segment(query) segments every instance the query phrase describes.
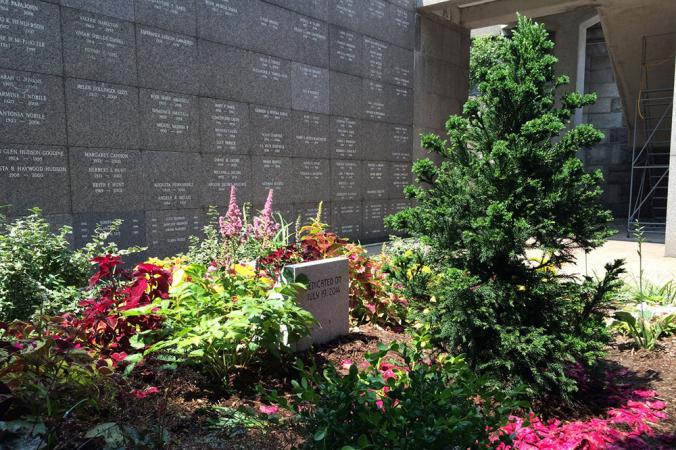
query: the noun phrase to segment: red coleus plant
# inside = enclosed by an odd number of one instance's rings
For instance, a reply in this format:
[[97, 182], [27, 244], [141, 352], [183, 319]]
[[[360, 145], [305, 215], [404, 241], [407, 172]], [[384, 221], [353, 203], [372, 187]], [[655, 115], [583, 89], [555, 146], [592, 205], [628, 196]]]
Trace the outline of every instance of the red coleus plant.
[[77, 342], [81, 340], [89, 348], [105, 356], [110, 356], [115, 363], [121, 362], [126, 356], [126, 352], [131, 351], [130, 338], [141, 331], [158, 329], [161, 325], [161, 317], [151, 314], [128, 317], [121, 314], [122, 311], [148, 305], [156, 298], [167, 298], [172, 276], [166, 269], [150, 264], [142, 264], [136, 267], [127, 281], [128, 274], [118, 269], [123, 263], [118, 256], [109, 255], [96, 258], [92, 261], [98, 264], [98, 271], [90, 280], [90, 287], [98, 287], [96, 295], [80, 302], [81, 312], [76, 315], [67, 314], [63, 316], [64, 321], [63, 325], [70, 339]]
[[[653, 425], [666, 419], [665, 402], [658, 400], [656, 392], [638, 388], [623, 378], [630, 375], [626, 369], [605, 371], [604, 393], [613, 405], [607, 409], [605, 416], [567, 422], [554, 419], [544, 421], [531, 412], [527, 418], [511, 416], [508, 424], [500, 429], [499, 435], [509, 435], [512, 439], [512, 444], [500, 443], [495, 447], [499, 450], [551, 450], [566, 449], [575, 450], [628, 449], [645, 450], [674, 448], [676, 437], [667, 435], [661, 436], [655, 433]], [[582, 393], [586, 391], [587, 376], [578, 378]], [[575, 376], [581, 372], [574, 366]]]
[[282, 268], [286, 265], [304, 261], [312, 261], [341, 256], [348, 258], [349, 274], [350, 313], [357, 324], [371, 323], [401, 331], [406, 302], [386, 290], [386, 276], [382, 269], [381, 263], [367, 256], [366, 251], [359, 244], [354, 244], [332, 232], [326, 230], [327, 225], [315, 219], [311, 224], [300, 229], [297, 242], [277, 249], [259, 259], [258, 265], [273, 277], [278, 276]]

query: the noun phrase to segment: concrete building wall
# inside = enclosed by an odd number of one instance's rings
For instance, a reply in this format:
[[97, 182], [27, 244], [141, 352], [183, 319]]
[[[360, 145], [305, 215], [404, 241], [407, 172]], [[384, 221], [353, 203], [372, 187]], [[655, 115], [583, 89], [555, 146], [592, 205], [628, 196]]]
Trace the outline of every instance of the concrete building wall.
[[601, 26], [597, 24], [587, 30], [585, 73], [585, 93], [596, 92], [598, 101], [584, 110], [583, 122], [591, 124], [604, 133], [605, 137], [603, 141], [585, 153], [583, 161], [588, 168], [602, 170], [604, 177], [602, 202], [617, 217], [626, 217], [631, 171], [631, 149], [628, 141], [629, 135], [624, 116], [622, 104], [606, 43]]
[[441, 18], [419, 14], [417, 23], [418, 37], [414, 53], [414, 116], [413, 133], [416, 141], [413, 154], [414, 160], [430, 156], [419, 145], [419, 135], [425, 133], [434, 133], [445, 136], [445, 123], [450, 115], [459, 113], [468, 96], [469, 84], [469, 65], [470, 31]]
[[[588, 170], [599, 169], [604, 175], [602, 203], [618, 218], [626, 217], [629, 191], [631, 151], [621, 100], [602, 28], [600, 23], [587, 29], [587, 36], [585, 44], [584, 93], [597, 92], [598, 101], [583, 111], [582, 122], [592, 124], [604, 133], [605, 137], [601, 143], [591, 149], [581, 152], [580, 156]], [[554, 54], [559, 59], [556, 72], [570, 76], [570, 84], [562, 89], [568, 91], [575, 89], [577, 83], [578, 61], [580, 51], [579, 30], [581, 24], [596, 15], [595, 8], [583, 8], [572, 11], [541, 18], [540, 20], [552, 34], [556, 44]]]

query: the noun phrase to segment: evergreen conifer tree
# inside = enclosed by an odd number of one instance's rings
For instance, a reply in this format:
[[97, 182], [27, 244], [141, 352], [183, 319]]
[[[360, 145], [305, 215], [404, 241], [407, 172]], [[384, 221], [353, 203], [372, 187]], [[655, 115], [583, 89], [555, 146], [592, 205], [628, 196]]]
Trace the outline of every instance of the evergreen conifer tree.
[[[422, 146], [440, 157], [439, 164], [425, 158], [414, 163], [417, 184], [406, 189], [407, 196], [415, 200], [415, 206], [387, 218], [388, 227], [409, 233], [430, 245], [439, 265], [447, 269], [433, 294], [435, 301], [425, 319], [432, 324], [436, 340], [450, 350], [465, 353], [470, 363], [477, 369], [514, 383], [525, 382], [534, 394], [556, 391], [565, 395], [576, 388], [566, 374], [566, 365], [576, 360], [592, 361], [600, 353], [607, 336], [603, 327], [601, 309], [609, 291], [615, 289], [620, 263], [609, 266], [609, 276], [602, 284], [593, 287], [591, 281], [577, 283], [557, 275], [559, 267], [574, 260], [574, 250], [590, 251], [602, 244], [609, 234], [610, 213], [599, 204], [601, 173], [586, 172], [577, 153], [600, 142], [604, 135], [589, 124], [566, 129], [576, 109], [594, 103], [596, 95], [571, 92], [558, 96], [570, 79], [555, 74], [554, 45], [544, 27], [521, 16], [510, 38], [495, 39], [483, 48], [491, 57], [473, 57], [472, 77], [479, 95], [465, 103], [462, 114], [451, 116], [446, 123], [447, 139], [432, 134], [422, 135]], [[536, 262], [531, 259], [536, 251], [547, 255]]]

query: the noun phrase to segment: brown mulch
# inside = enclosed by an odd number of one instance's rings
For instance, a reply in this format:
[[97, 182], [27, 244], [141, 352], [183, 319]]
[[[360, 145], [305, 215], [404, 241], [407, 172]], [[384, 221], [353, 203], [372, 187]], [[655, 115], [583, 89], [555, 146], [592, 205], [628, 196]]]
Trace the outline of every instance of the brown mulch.
[[[160, 387], [162, 393], [140, 400], [131, 396], [116, 407], [117, 417], [111, 419], [122, 424], [133, 425], [141, 435], [152, 436], [153, 444], [149, 448], [161, 447], [162, 433], [165, 429], [172, 440], [164, 448], [241, 450], [248, 449], [273, 450], [286, 450], [302, 444], [305, 435], [289, 420], [289, 414], [281, 411], [278, 420], [270, 422], [263, 420], [264, 426], [254, 427], [220, 425], [214, 426], [213, 421], [220, 416], [214, 407], [248, 410], [252, 418], [262, 418], [258, 408], [266, 402], [255, 389], [259, 381], [266, 390], [276, 389], [280, 394], [290, 394], [290, 381], [298, 377], [295, 369], [278, 365], [271, 365], [250, 373], [244, 373], [231, 382], [231, 389], [225, 389], [222, 384], [210, 384], [205, 376], [190, 368], [180, 368], [175, 372], [164, 372], [160, 374], [149, 368], [147, 377], [137, 377], [137, 386], [127, 386], [127, 390], [151, 385]], [[655, 427], [659, 433], [676, 433], [676, 337], [660, 341], [660, 346], [652, 351], [636, 350], [628, 339], [618, 337], [609, 349], [605, 364], [628, 369], [633, 383], [643, 388], [656, 390], [668, 406], [669, 419]], [[339, 368], [345, 359], [359, 365], [364, 361], [364, 354], [376, 351], [379, 343], [406, 342], [410, 340], [409, 336], [370, 326], [351, 329], [350, 334], [299, 356], [307, 362], [314, 360], [319, 367], [331, 364]], [[81, 436], [91, 424], [73, 424], [73, 430], [64, 429], [63, 438], [67, 441], [67, 436]], [[580, 404], [579, 410], [558, 416], [562, 419], [594, 415], [594, 411]], [[95, 441], [78, 448], [97, 448]], [[68, 443], [60, 448], [73, 448]]]
[[659, 399], [667, 403], [666, 413], [670, 417], [654, 427], [658, 432], [669, 433], [676, 433], [676, 336], [661, 340], [656, 348], [651, 351], [636, 348], [631, 340], [624, 337], [617, 337], [610, 347], [605, 360], [625, 368], [631, 372], [636, 383], [645, 388], [654, 390], [658, 393]]
[[[158, 386], [161, 392], [141, 400], [129, 395], [115, 405], [111, 420], [124, 425], [131, 425], [143, 436], [149, 437], [152, 443], [147, 448], [162, 448], [162, 433], [170, 435], [170, 443], [163, 446], [170, 449], [231, 450], [285, 450], [301, 445], [305, 438], [302, 432], [288, 419], [290, 415], [280, 410], [279, 420], [267, 421], [258, 408], [266, 403], [255, 387], [259, 384], [268, 391], [274, 389], [283, 396], [291, 393], [291, 380], [298, 378], [295, 368], [276, 364], [258, 368], [255, 372], [244, 372], [230, 382], [231, 387], [227, 389], [221, 384], [209, 383], [207, 377], [190, 368], [180, 367], [174, 372], [158, 372], [155, 367], [147, 367], [134, 373], [132, 384], [120, 380], [122, 390], [142, 389], [148, 386]], [[339, 369], [343, 360], [350, 359], [357, 365], [364, 360], [364, 354], [376, 351], [379, 343], [405, 342], [411, 339], [406, 335], [371, 326], [350, 329], [350, 334], [299, 355], [307, 364], [313, 360], [319, 368], [332, 364]], [[85, 442], [80, 437], [97, 423], [84, 423], [80, 420], [67, 425], [60, 434], [61, 448], [72, 448], [93, 449], [98, 448], [100, 441], [92, 440]], [[250, 417], [261, 421], [260, 425], [248, 428], [244, 426], [213, 425], [220, 415], [213, 407], [247, 411]]]

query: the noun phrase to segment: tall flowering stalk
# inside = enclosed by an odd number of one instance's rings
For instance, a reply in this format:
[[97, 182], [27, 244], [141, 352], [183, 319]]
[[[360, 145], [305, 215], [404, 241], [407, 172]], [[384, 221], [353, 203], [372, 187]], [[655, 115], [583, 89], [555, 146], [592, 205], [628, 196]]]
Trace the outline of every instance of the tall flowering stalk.
[[232, 240], [239, 237], [243, 227], [242, 217], [241, 212], [237, 204], [236, 191], [235, 186], [231, 186], [229, 204], [228, 209], [225, 216], [219, 217], [219, 222], [220, 232], [223, 238], [227, 240]]
[[270, 189], [263, 209], [260, 214], [260, 215], [254, 218], [251, 231], [255, 239], [269, 240], [273, 238], [275, 234], [279, 229], [280, 225], [274, 221], [272, 205], [273, 201], [273, 189]]

